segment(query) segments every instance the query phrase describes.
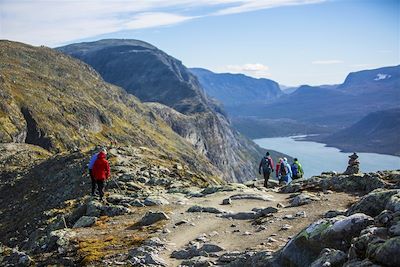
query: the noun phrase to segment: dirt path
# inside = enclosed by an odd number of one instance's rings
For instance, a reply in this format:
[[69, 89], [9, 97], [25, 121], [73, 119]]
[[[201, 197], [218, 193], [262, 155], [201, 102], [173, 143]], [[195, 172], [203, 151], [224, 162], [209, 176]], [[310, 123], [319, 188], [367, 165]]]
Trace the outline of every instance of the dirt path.
[[[86, 258], [83, 263], [87, 263], [103, 259], [112, 258], [111, 265], [115, 263], [116, 255], [125, 255], [130, 249], [138, 246], [143, 240], [156, 235], [165, 243], [167, 248], [158, 255], [170, 266], [178, 266], [181, 261], [170, 257], [173, 250], [181, 250], [190, 242], [201, 236], [206, 237], [206, 242], [218, 245], [224, 248], [224, 252], [231, 251], [243, 251], [247, 249], [269, 250], [274, 251], [285, 245], [288, 240], [316, 219], [321, 218], [326, 211], [331, 210], [345, 209], [356, 200], [355, 196], [343, 193], [319, 194], [320, 200], [298, 207], [289, 207], [289, 200], [290, 194], [282, 194], [272, 190], [259, 190], [255, 188], [229, 192], [219, 192], [202, 197], [187, 198], [180, 194], [165, 194], [164, 196], [170, 203], [169, 205], [137, 208], [132, 208], [133, 214], [114, 217], [101, 218], [93, 227], [76, 229], [78, 249], [81, 257]], [[278, 212], [265, 219], [262, 224], [254, 224], [252, 220], [236, 220], [219, 217], [215, 214], [203, 212], [186, 212], [189, 208], [195, 205], [206, 207], [212, 207], [231, 212], [248, 212], [255, 208], [277, 207], [278, 202], [286, 207], [280, 208]], [[171, 219], [154, 226], [142, 229], [132, 229], [133, 225], [149, 210], [166, 212]], [[224, 199], [238, 194], [255, 194], [267, 197], [269, 201], [250, 199], [233, 200], [231, 205], [220, 205]], [[292, 226], [287, 230], [281, 230], [282, 226], [286, 224]], [[306, 217], [295, 217], [298, 212], [305, 213]], [[285, 219], [285, 215], [292, 215], [293, 219]]]

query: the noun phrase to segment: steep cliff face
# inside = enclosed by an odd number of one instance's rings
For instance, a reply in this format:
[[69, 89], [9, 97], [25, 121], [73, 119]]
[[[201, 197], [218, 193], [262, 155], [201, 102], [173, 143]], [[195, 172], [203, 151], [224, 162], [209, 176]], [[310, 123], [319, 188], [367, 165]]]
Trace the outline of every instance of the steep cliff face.
[[163, 155], [185, 163], [194, 170], [214, 175], [217, 173], [214, 166], [203, 156], [196, 152], [191, 145], [178, 135], [165, 123], [136, 98], [128, 94], [122, 89], [104, 82], [98, 73], [89, 66], [66, 55], [49, 48], [41, 47], [34, 47], [14, 42], [0, 41], [0, 50], [1, 59], [0, 68], [0, 143], [14, 142], [25, 143], [39, 146], [53, 153], [89, 148], [98, 145], [109, 145], [111, 141], [124, 145], [144, 146], [151, 147]]
[[179, 61], [151, 45], [137, 40], [102, 40], [98, 42], [73, 44], [58, 49], [63, 52], [82, 60], [95, 68], [103, 77], [107, 81], [125, 88], [127, 92], [133, 94], [145, 102], [158, 102], [173, 109], [174, 111], [165, 108], [155, 109], [168, 123], [175, 131], [195, 146], [197, 150], [207, 157], [223, 174], [224, 179], [228, 181], [244, 181], [254, 178], [256, 170], [255, 166], [261, 155], [261, 149], [252, 142], [242, 137], [230, 127], [230, 123], [224, 115], [222, 110], [212, 100], [208, 99], [195, 76], [188, 71]]

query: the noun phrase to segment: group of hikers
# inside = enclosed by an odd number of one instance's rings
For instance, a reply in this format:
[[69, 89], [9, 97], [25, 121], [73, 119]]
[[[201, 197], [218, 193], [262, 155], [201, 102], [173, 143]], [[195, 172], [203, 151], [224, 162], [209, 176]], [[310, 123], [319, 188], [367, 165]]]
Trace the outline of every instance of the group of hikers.
[[[259, 175], [263, 174], [264, 178], [264, 186], [268, 188], [268, 181], [271, 175], [271, 173], [275, 172], [276, 177], [280, 185], [289, 183], [293, 180], [302, 178], [304, 173], [302, 166], [299, 162], [297, 158], [294, 158], [293, 164], [289, 164], [286, 157], [279, 159], [275, 167], [274, 163], [268, 151], [265, 156], [261, 160], [259, 167]], [[102, 148], [100, 151], [92, 155], [89, 162], [88, 167], [92, 188], [91, 192], [92, 196], [95, 196], [97, 187], [100, 200], [103, 201], [104, 194], [105, 182], [110, 176], [110, 167], [109, 163], [106, 158], [107, 154], [106, 148]]]
[[267, 189], [268, 183], [271, 173], [275, 172], [275, 175], [280, 185], [289, 183], [295, 179], [299, 179], [303, 177], [304, 173], [302, 166], [299, 162], [297, 158], [294, 158], [293, 163], [289, 165], [287, 158], [279, 158], [276, 167], [268, 151], [265, 156], [261, 160], [259, 167], [259, 175], [263, 174], [264, 180], [264, 185]]

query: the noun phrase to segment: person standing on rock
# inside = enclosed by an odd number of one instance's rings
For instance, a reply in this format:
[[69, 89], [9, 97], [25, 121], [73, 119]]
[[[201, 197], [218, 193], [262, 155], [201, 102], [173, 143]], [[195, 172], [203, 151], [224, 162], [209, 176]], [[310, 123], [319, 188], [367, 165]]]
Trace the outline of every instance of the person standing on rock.
[[93, 174], [92, 170], [95, 162], [96, 161], [99, 154], [102, 151], [106, 153], [107, 153], [106, 148], [102, 148], [99, 152], [96, 152], [96, 153], [91, 156], [93, 157], [91, 157], [88, 165], [89, 175], [91, 179], [91, 183], [92, 187], [91, 194], [93, 196], [95, 195], [96, 183], [96, 181], [93, 175]]
[[304, 174], [303, 169], [301, 164], [299, 163], [297, 158], [294, 158], [294, 161], [291, 166], [292, 176], [293, 174], [292, 179], [298, 179], [302, 178]]
[[110, 167], [109, 163], [106, 158], [107, 151], [101, 151], [98, 155], [96, 160], [93, 166], [92, 172], [98, 188], [100, 200], [103, 201], [104, 192], [105, 182], [110, 176]]
[[265, 156], [261, 159], [261, 161], [259, 165], [259, 173], [261, 176], [261, 170], [262, 170], [264, 178], [264, 187], [268, 188], [268, 182], [271, 172], [274, 172], [274, 164], [269, 152], [267, 152]]

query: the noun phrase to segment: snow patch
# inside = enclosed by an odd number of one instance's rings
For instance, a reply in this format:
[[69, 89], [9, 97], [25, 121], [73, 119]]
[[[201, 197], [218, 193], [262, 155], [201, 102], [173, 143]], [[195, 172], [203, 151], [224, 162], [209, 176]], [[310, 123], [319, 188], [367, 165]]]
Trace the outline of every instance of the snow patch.
[[373, 80], [377, 81], [391, 78], [391, 75], [387, 74], [384, 74], [378, 73], [375, 79]]

